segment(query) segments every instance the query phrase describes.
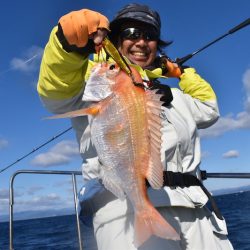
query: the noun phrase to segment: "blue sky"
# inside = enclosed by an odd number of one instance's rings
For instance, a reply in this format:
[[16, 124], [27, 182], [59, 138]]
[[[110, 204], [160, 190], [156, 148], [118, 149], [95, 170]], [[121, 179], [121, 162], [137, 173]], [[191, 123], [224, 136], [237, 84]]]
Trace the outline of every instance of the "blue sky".
[[[19, 1], [8, 0], [2, 3], [0, 19], [1, 24], [0, 89], [0, 108], [1, 112], [0, 135], [0, 170], [6, 166], [70, 126], [69, 120], [60, 120], [46, 121], [41, 119], [49, 114], [43, 107], [36, 92], [36, 85], [42, 53], [48, 39], [51, 30], [61, 16], [69, 11], [87, 8], [99, 11], [111, 19], [115, 12], [130, 1], [88, 1], [47, 0], [33, 1], [29, 0]], [[208, 81], [212, 84], [217, 95], [220, 109], [221, 117], [217, 124], [206, 130], [201, 131], [203, 156], [201, 168], [211, 172], [249, 172], [250, 162], [250, 50], [249, 46], [250, 38], [250, 25], [236, 33], [229, 36], [191, 59], [187, 64], [193, 67]], [[200, 48], [209, 42], [223, 34], [249, 17], [250, 2], [246, 0], [214, 0], [203, 2], [197, 0], [183, 1], [145, 1], [136, 1], [150, 5], [160, 13], [162, 20], [162, 38], [175, 41], [166, 51], [170, 58], [182, 57]], [[38, 210], [45, 210], [51, 208], [59, 208], [72, 207], [73, 201], [71, 182], [69, 177], [61, 176], [19, 175], [15, 183], [15, 211]], [[70, 131], [29, 157], [0, 174], [0, 214], [8, 214], [8, 190], [10, 177], [16, 170], [25, 169], [34, 170], [38, 169], [61, 170], [80, 170], [81, 160], [78, 154], [74, 134]], [[249, 185], [250, 180], [236, 180], [210, 179], [205, 182], [206, 186], [211, 190], [238, 186]], [[176, 81], [170, 80], [166, 83], [172, 86], [176, 86]], [[79, 177], [79, 188], [81, 185], [81, 177]]]

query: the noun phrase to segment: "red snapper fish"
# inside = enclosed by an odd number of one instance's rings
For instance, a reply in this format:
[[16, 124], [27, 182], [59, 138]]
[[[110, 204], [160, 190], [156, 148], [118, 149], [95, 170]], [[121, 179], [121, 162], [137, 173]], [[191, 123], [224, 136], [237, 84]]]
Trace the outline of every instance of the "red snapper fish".
[[166, 239], [179, 240], [179, 236], [175, 230], [160, 214], [153, 206], [147, 195], [146, 178], [153, 188], [160, 189], [163, 184], [163, 169], [160, 152], [161, 146], [161, 129], [162, 125], [160, 115], [162, 102], [160, 100], [161, 96], [152, 91], [136, 86], [134, 82], [143, 84], [140, 74], [131, 66], [133, 78], [120, 69], [116, 64], [98, 63], [93, 68], [84, 90], [83, 101], [93, 101], [90, 107], [60, 115], [52, 116], [56, 118], [74, 117], [87, 115], [91, 116], [90, 126], [91, 140], [97, 151], [99, 159], [102, 165], [101, 170], [101, 178], [104, 186], [122, 200], [126, 197], [130, 200], [134, 209], [134, 227], [135, 231], [134, 240], [134, 244], [137, 248], [141, 245], [153, 235]]

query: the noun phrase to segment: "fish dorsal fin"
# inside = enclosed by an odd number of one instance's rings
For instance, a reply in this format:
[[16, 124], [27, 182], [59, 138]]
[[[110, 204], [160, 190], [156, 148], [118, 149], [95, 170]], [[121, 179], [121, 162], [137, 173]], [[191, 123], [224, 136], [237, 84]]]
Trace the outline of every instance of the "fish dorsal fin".
[[161, 103], [160, 99], [163, 95], [157, 94], [153, 91], [148, 90], [146, 93], [147, 117], [148, 115], [148, 125], [150, 141], [150, 156], [149, 165], [145, 173], [146, 177], [152, 188], [156, 189], [160, 189], [163, 185], [163, 168], [161, 160], [161, 154], [162, 134], [161, 130], [162, 126], [162, 118], [160, 117], [162, 101]]

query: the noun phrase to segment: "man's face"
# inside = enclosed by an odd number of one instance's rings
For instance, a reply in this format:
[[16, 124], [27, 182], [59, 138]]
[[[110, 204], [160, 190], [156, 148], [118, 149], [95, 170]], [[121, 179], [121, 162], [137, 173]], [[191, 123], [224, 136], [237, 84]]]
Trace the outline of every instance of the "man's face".
[[144, 68], [151, 65], [154, 61], [157, 53], [157, 39], [154, 38], [153, 28], [149, 25], [147, 25], [140, 23], [136, 23], [128, 23], [122, 27], [119, 41], [118, 46], [119, 51], [125, 56], [133, 63], [138, 65]]

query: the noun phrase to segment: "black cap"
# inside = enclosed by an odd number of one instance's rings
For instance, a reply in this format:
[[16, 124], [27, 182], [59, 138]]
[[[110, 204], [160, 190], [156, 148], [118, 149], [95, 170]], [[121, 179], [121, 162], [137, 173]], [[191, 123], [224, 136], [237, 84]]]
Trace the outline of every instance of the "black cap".
[[161, 27], [161, 20], [159, 14], [155, 11], [151, 9], [146, 5], [136, 4], [137, 3], [133, 3], [125, 6], [118, 12], [114, 18], [110, 23], [110, 29], [111, 31], [110, 36], [111, 40], [115, 42], [120, 31], [121, 25], [126, 22], [129, 21], [135, 21], [145, 23], [150, 25], [154, 28], [157, 33], [159, 37], [158, 43], [159, 45], [164, 47], [172, 43], [173, 42], [164, 41], [160, 39]]
[[148, 6], [144, 5], [137, 4], [133, 3], [135, 4], [129, 4], [122, 8], [117, 14], [113, 20], [112, 22], [111, 20], [110, 27], [111, 31], [117, 31], [122, 23], [129, 20], [133, 21], [137, 21], [141, 22], [146, 23], [154, 27], [158, 34], [160, 35], [161, 22], [159, 14], [155, 11], [149, 8]]

